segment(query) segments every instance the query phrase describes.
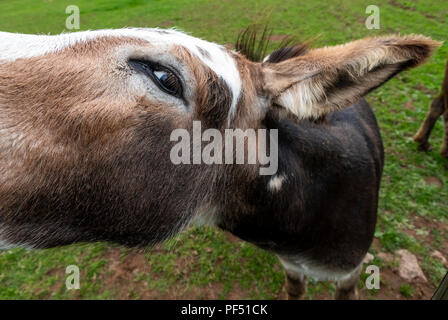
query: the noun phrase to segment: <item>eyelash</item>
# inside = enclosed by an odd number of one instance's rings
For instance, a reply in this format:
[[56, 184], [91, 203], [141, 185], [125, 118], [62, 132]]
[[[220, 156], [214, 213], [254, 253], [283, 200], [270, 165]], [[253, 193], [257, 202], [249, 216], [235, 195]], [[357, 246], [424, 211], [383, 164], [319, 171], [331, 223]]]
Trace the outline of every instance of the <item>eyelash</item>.
[[[182, 82], [175, 72], [169, 68], [153, 62], [142, 60], [134, 59], [129, 61], [129, 63], [133, 69], [144, 74], [150, 78], [156, 85], [160, 90], [170, 95], [180, 99], [185, 100], [183, 96], [183, 89]], [[155, 72], [164, 72], [175, 78], [176, 82], [175, 84], [179, 87], [172, 90], [169, 89], [171, 88], [167, 88], [156, 75]]]

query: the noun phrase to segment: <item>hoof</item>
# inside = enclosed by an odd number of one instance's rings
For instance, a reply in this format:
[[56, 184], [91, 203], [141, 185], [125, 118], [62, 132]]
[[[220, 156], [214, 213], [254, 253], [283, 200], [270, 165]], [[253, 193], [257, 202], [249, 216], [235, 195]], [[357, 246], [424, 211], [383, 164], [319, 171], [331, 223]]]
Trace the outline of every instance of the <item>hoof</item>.
[[305, 298], [305, 294], [297, 295], [293, 295], [288, 293], [287, 296], [287, 300], [303, 300]]
[[418, 146], [418, 150], [420, 151], [427, 152], [433, 149], [429, 143], [429, 142], [425, 141], [427, 142], [419, 143]]
[[420, 130], [413, 136], [413, 140], [418, 144], [418, 150], [421, 151], [429, 151], [431, 147], [427, 138], [426, 140], [420, 132]]
[[359, 300], [359, 293], [357, 288], [354, 288], [350, 290], [345, 290], [337, 289], [335, 295], [335, 300]]

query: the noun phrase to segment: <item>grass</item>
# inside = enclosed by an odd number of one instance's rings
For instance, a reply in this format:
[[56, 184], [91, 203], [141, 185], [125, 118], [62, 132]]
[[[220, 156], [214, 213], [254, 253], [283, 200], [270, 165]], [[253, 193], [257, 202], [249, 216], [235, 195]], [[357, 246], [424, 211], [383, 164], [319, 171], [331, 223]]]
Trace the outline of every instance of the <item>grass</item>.
[[[0, 253], [0, 299], [31, 299], [40, 298], [63, 299], [98, 299], [123, 297], [124, 290], [129, 298], [160, 297], [232, 298], [237, 297], [268, 299], [276, 298], [281, 293], [284, 279], [280, 266], [273, 256], [246, 243], [231, 241], [222, 232], [205, 228], [189, 230], [174, 240], [144, 254], [144, 269], [135, 274], [129, 271], [133, 278], [122, 283], [113, 277], [118, 273], [111, 266], [116, 259], [110, 257], [113, 252], [120, 252], [119, 259], [125, 264], [136, 252], [107, 244], [82, 244], [41, 251], [11, 250]], [[108, 0], [59, 1], [16, 0], [0, 2], [0, 31], [55, 34], [65, 31], [66, 7], [74, 4], [79, 6], [81, 13], [81, 30], [130, 26], [147, 27], [177, 27], [205, 39], [222, 43], [233, 43], [240, 30], [266, 13], [271, 13], [271, 25], [275, 27], [275, 34], [294, 34], [305, 40], [319, 35], [313, 46], [336, 44], [362, 37], [393, 33], [421, 33], [438, 40], [445, 40], [448, 33], [448, 2], [441, 0], [423, 1], [377, 1], [381, 16], [381, 30], [369, 30], [364, 27], [365, 9], [371, 2], [358, 0], [340, 1], [307, 1], [285, 0], [280, 7], [275, 0], [216, 1]], [[379, 121], [386, 151], [386, 162], [380, 195], [378, 224], [375, 236], [378, 240], [378, 248], [371, 250], [391, 251], [404, 248], [416, 254], [433, 287], [446, 271], [441, 263], [429, 257], [432, 250], [446, 251], [448, 239], [448, 172], [444, 168], [446, 161], [438, 153], [442, 136], [442, 122], [436, 124], [431, 140], [435, 149], [427, 153], [418, 153], [412, 138], [424, 117], [431, 99], [438, 91], [442, 81], [444, 66], [448, 53], [446, 42], [425, 65], [400, 75], [368, 96]], [[81, 290], [65, 291], [65, 267], [71, 264], [77, 264], [81, 271]], [[335, 287], [331, 284], [311, 282], [308, 292], [308, 298], [316, 297]], [[412, 297], [414, 291], [411, 284], [400, 285], [399, 292], [406, 298]], [[429, 177], [438, 177], [444, 186], [427, 185], [424, 180]]]
[[400, 293], [406, 298], [411, 298], [414, 293], [414, 289], [408, 284], [402, 284], [400, 287]]

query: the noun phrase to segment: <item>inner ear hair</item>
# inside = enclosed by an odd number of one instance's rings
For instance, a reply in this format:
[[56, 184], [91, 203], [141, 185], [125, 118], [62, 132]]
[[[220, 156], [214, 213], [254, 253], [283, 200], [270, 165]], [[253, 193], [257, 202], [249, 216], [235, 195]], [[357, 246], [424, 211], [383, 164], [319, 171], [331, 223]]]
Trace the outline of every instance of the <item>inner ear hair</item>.
[[408, 36], [395, 36], [368, 38], [355, 41], [342, 45], [314, 49], [303, 55], [278, 63], [267, 63], [263, 65], [265, 88], [273, 98], [274, 102], [288, 109], [301, 118], [313, 118], [354, 103], [363, 96], [384, 83], [398, 73], [404, 70], [418, 65], [424, 62], [441, 43], [420, 35], [410, 35]]

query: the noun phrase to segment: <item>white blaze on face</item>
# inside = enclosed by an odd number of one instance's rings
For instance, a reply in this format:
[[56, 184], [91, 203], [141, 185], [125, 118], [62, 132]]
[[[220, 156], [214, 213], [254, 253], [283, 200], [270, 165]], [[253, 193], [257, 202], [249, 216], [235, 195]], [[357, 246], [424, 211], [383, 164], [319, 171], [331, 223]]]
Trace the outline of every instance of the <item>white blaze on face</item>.
[[[139, 39], [148, 41], [152, 45], [179, 45], [184, 47], [199, 58], [201, 61], [223, 79], [230, 89], [233, 97], [229, 112], [229, 123], [235, 113], [242, 86], [241, 78], [234, 59], [224, 47], [219, 45], [196, 38], [175, 30], [126, 28], [126, 29], [87, 31], [63, 34], [59, 35], [31, 35], [0, 32], [0, 61], [10, 62], [20, 58], [30, 58], [44, 55], [48, 53], [59, 51], [73, 45], [102, 37], [123, 37]], [[201, 54], [200, 50], [207, 52], [206, 55]]]

